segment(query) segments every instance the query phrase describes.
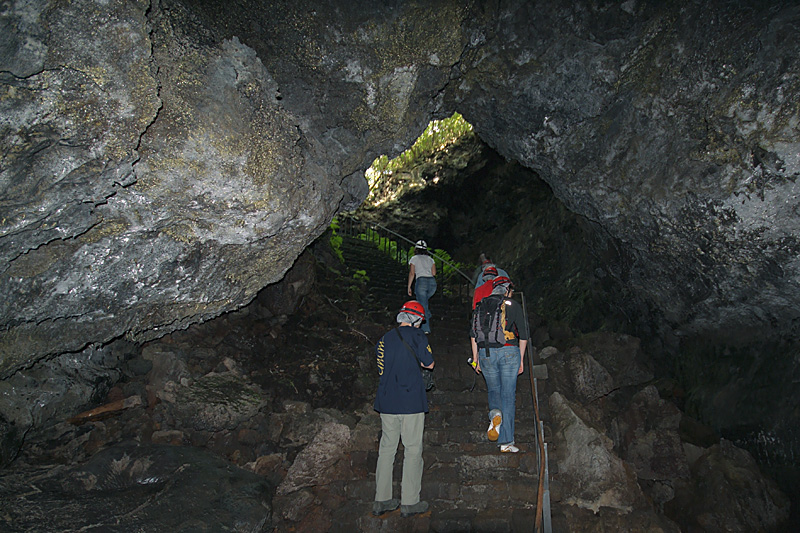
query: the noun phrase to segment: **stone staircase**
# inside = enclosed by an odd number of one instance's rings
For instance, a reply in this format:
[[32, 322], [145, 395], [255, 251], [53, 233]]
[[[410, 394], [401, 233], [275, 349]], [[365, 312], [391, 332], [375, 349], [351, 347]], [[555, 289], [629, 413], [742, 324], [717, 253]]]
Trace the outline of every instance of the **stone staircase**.
[[[486, 439], [488, 420], [487, 390], [483, 378], [476, 375], [467, 362], [471, 354], [468, 334], [470, 303], [448, 298], [437, 292], [429, 303], [434, 317], [429, 338], [435, 360], [436, 388], [429, 393], [430, 413], [426, 416], [423, 457], [425, 462], [421, 497], [432, 505], [427, 513], [402, 519], [399, 510], [376, 518], [370, 514], [374, 491], [374, 476], [377, 450], [351, 456], [351, 470], [362, 474], [353, 476], [341, 490], [351, 503], [335, 511], [331, 531], [436, 531], [440, 532], [483, 531], [533, 531], [538, 483], [538, 466], [531, 382], [527, 365], [517, 384], [516, 442], [522, 451], [517, 454], [501, 454], [497, 446]], [[390, 260], [370, 244], [347, 238], [343, 250], [347, 263], [367, 272], [370, 306], [378, 310], [387, 325], [392, 323], [397, 309], [407, 298], [406, 290], [407, 268]], [[394, 471], [395, 497], [399, 497], [403, 454], [401, 445], [396, 458]]]
[[407, 281], [408, 271], [406, 267], [395, 261], [390, 260], [385, 253], [377, 249], [374, 244], [354, 237], [345, 236], [343, 240], [342, 251], [350, 275], [354, 276], [358, 270], [365, 273], [367, 291], [363, 303], [366, 310], [376, 322], [389, 324], [393, 320], [400, 305], [409, 299], [407, 295]]

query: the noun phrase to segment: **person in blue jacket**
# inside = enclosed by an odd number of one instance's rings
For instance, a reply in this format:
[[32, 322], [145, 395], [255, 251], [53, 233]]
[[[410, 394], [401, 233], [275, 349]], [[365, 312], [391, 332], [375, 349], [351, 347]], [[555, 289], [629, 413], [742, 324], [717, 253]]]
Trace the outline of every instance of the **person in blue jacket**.
[[[417, 301], [411, 300], [403, 305], [396, 318], [399, 326], [386, 333], [376, 345], [377, 366], [380, 378], [373, 408], [380, 413], [382, 433], [376, 470], [376, 494], [372, 513], [377, 516], [401, 507], [401, 516], [406, 517], [427, 511], [428, 503], [420, 500], [421, 485], [423, 469], [422, 446], [425, 414], [428, 410], [427, 396], [421, 373], [420, 367], [432, 369], [435, 363], [426, 335], [419, 329], [425, 317], [424, 307]], [[404, 447], [403, 475], [400, 500], [392, 498], [392, 477], [394, 461], [400, 439]]]

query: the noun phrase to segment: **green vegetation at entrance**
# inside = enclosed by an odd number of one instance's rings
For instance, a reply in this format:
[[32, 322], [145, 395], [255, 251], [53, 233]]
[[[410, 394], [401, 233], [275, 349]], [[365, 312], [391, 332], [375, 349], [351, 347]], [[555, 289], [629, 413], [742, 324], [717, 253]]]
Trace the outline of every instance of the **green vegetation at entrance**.
[[438, 152], [444, 151], [450, 146], [460, 141], [474, 136], [474, 128], [458, 113], [454, 113], [450, 118], [432, 121], [411, 147], [395, 158], [390, 160], [386, 154], [376, 158], [371, 167], [366, 171], [365, 176], [369, 184], [370, 190], [386, 175], [405, 170], [412, 167], [420, 161], [433, 156]]

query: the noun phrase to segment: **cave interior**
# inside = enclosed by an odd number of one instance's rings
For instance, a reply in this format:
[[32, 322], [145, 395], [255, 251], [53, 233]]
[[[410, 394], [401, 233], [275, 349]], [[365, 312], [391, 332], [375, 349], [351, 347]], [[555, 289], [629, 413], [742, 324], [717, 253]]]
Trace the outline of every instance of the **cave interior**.
[[[649, 383], [709, 437], [744, 448], [792, 500], [792, 519], [797, 522], [800, 433], [800, 106], [800, 8], [794, 2], [526, 2], [284, 1], [6, 2], [0, 13], [0, 182], [3, 326], [0, 332], [0, 463], [9, 468], [26, 457], [84, 460], [116, 437], [70, 428], [70, 446], [55, 445], [65, 420], [87, 410], [135, 396], [140, 410], [181, 397], [180, 373], [228, 373], [237, 363], [152, 365], [168, 346], [224, 336], [233, 323], [246, 332], [234, 342], [245, 359], [266, 358], [261, 377], [278, 376], [272, 386], [324, 408], [281, 373], [312, 371], [305, 358], [282, 359], [294, 325], [337, 328], [314, 314], [310, 303], [333, 298], [322, 286], [351, 287], [350, 296], [364, 297], [348, 270], [331, 270], [331, 222], [347, 213], [383, 225], [410, 239], [422, 238], [470, 270], [482, 251], [512, 274], [542, 332], [536, 350], [552, 347], [563, 354], [603, 333], [635, 337], [655, 373]], [[475, 134], [373, 184], [363, 176], [377, 156], [399, 157], [430, 123], [461, 114]], [[311, 353], [338, 341], [318, 340], [303, 347]], [[326, 407], [348, 410], [354, 406], [339, 396]], [[223, 439], [200, 444], [224, 449]]]

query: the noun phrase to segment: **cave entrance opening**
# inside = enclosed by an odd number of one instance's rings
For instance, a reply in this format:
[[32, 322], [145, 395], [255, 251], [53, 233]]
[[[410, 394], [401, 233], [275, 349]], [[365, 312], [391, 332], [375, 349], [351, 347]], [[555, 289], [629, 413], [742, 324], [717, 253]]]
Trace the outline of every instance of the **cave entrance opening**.
[[437, 184], [441, 176], [425, 173], [429, 163], [435, 163], [440, 156], [444, 155], [462, 143], [474, 141], [475, 137], [474, 128], [457, 112], [445, 119], [431, 121], [411, 147], [392, 159], [385, 155], [378, 156], [364, 173], [369, 187], [369, 193], [363, 204], [369, 207], [378, 207], [399, 197], [412, 190], [423, 188], [430, 183]]
[[[450, 117], [431, 121], [411, 146], [392, 159], [386, 154], [377, 157], [365, 172], [369, 193], [357, 210], [343, 214], [332, 222], [331, 229], [335, 233], [340, 229], [346, 233], [356, 231], [352, 236], [373, 243], [377, 248], [404, 265], [414, 252], [414, 243], [421, 239], [433, 244], [430, 240], [438, 231], [437, 227], [441, 222], [435, 203], [419, 195], [436, 189], [446, 177], [454, 178], [452, 159], [468, 160], [476, 154], [475, 146], [480, 143], [472, 126], [456, 111]], [[441, 247], [446, 240], [438, 239], [438, 243], [428, 248], [436, 263], [437, 275], [442, 292], [449, 294], [467, 294], [470, 277], [466, 272], [471, 272], [475, 265], [455, 260], [450, 251]]]
[[630, 331], [631, 324], [622, 301], [628, 295], [606, 263], [624, 261], [620, 246], [585, 217], [574, 213], [556, 196], [548, 183], [534, 170], [505, 157], [483, 140], [459, 113], [446, 119], [432, 122], [409, 149], [393, 159], [380, 155], [365, 173], [369, 190], [364, 202], [354, 213], [360, 220], [380, 224], [414, 240], [421, 238], [437, 250], [446, 246], [449, 257], [461, 265], [464, 272], [473, 273], [482, 252], [511, 275], [516, 287], [531, 295], [530, 308], [547, 320], [568, 324], [577, 331], [588, 332], [600, 329]]

